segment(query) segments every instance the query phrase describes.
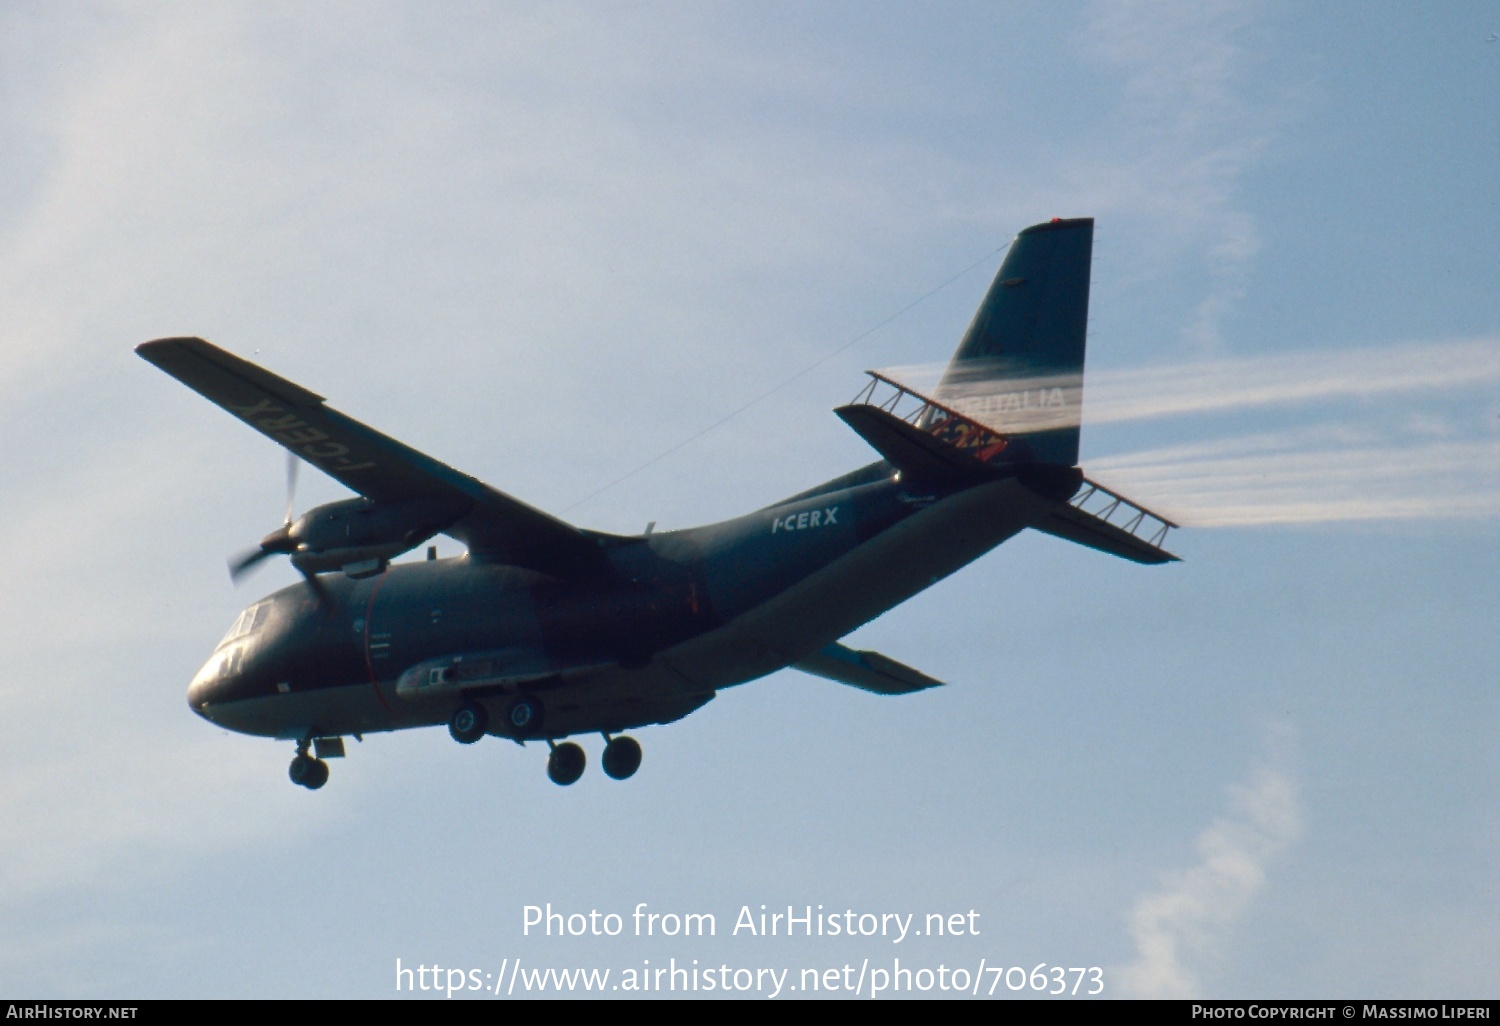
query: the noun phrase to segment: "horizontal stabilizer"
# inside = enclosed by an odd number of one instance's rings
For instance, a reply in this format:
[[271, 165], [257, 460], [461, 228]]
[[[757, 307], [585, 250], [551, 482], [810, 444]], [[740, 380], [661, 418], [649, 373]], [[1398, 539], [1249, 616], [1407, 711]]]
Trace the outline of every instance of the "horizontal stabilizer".
[[1161, 547], [1169, 530], [1178, 525], [1085, 478], [1083, 488], [1070, 504], [1060, 506], [1032, 527], [1045, 533], [1142, 564], [1159, 564], [1180, 561], [1179, 557]]
[[[1071, 464], [1038, 459], [1027, 439], [1019, 440], [879, 371], [866, 371], [871, 380], [852, 403], [837, 408], [834, 412], [893, 465], [907, 475], [934, 481], [961, 481], [967, 483], [1009, 475], [1024, 467], [1032, 479], [1028, 485], [1052, 482], [1041, 490], [1050, 497], [1063, 501], [1075, 493], [1082, 476]], [[1023, 403], [1015, 392], [1010, 398], [1034, 411], [1067, 405], [1060, 397], [1054, 405], [1043, 390]]]
[[876, 652], [855, 650], [834, 642], [809, 657], [794, 664], [795, 669], [877, 694], [898, 695], [915, 693], [944, 683]]
[[986, 471], [986, 463], [968, 451], [960, 450], [885, 410], [869, 404], [857, 403], [837, 408], [834, 412], [896, 468], [909, 476], [926, 479], [971, 478]]
[[925, 428], [870, 403], [856, 403], [837, 408], [834, 412], [908, 478], [936, 484], [1014, 477], [1036, 494], [1060, 502], [1075, 494], [1082, 479], [1076, 468], [1042, 464], [1015, 464], [1004, 461], [1006, 441], [981, 427], [929, 404], [923, 410], [938, 410], [937, 416], [918, 418], [928, 423]]

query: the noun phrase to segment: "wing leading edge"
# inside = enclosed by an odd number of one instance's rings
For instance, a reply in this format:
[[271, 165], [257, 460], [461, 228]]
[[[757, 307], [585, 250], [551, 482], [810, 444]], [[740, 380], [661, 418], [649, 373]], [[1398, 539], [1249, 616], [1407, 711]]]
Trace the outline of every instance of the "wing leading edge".
[[157, 339], [137, 346], [138, 355], [355, 492], [383, 505], [428, 498], [465, 510], [443, 532], [463, 542], [478, 559], [515, 565], [566, 578], [599, 576], [609, 567], [602, 548], [606, 536], [585, 532], [450, 467], [327, 406], [323, 397], [219, 348], [199, 337]]

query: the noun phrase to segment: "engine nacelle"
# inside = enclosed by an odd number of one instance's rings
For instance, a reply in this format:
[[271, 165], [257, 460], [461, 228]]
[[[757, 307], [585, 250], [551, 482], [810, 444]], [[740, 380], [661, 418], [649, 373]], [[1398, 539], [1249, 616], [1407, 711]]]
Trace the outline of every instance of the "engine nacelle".
[[[420, 499], [380, 503], [362, 497], [316, 506], [284, 529], [286, 539], [294, 546], [289, 554], [295, 567], [306, 574], [345, 569], [353, 576], [367, 576], [383, 571], [387, 561], [419, 545], [456, 522], [468, 511], [468, 504], [430, 499]], [[263, 547], [277, 536], [273, 535], [262, 543]]]

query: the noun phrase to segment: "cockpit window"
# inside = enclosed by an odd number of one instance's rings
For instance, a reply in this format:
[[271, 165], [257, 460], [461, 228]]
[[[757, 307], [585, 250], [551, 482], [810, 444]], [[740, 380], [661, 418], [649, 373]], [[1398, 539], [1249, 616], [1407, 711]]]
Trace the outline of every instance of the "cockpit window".
[[216, 647], [221, 648], [234, 641], [250, 634], [265, 622], [268, 603], [262, 602], [251, 606], [242, 611], [232, 626]]

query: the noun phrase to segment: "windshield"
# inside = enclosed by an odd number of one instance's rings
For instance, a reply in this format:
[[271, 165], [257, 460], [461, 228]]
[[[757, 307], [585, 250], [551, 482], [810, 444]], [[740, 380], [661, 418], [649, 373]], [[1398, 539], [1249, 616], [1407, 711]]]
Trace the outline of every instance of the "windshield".
[[246, 608], [241, 612], [227, 633], [216, 646], [216, 650], [234, 641], [250, 634], [265, 622], [265, 614], [268, 602], [261, 602]]

